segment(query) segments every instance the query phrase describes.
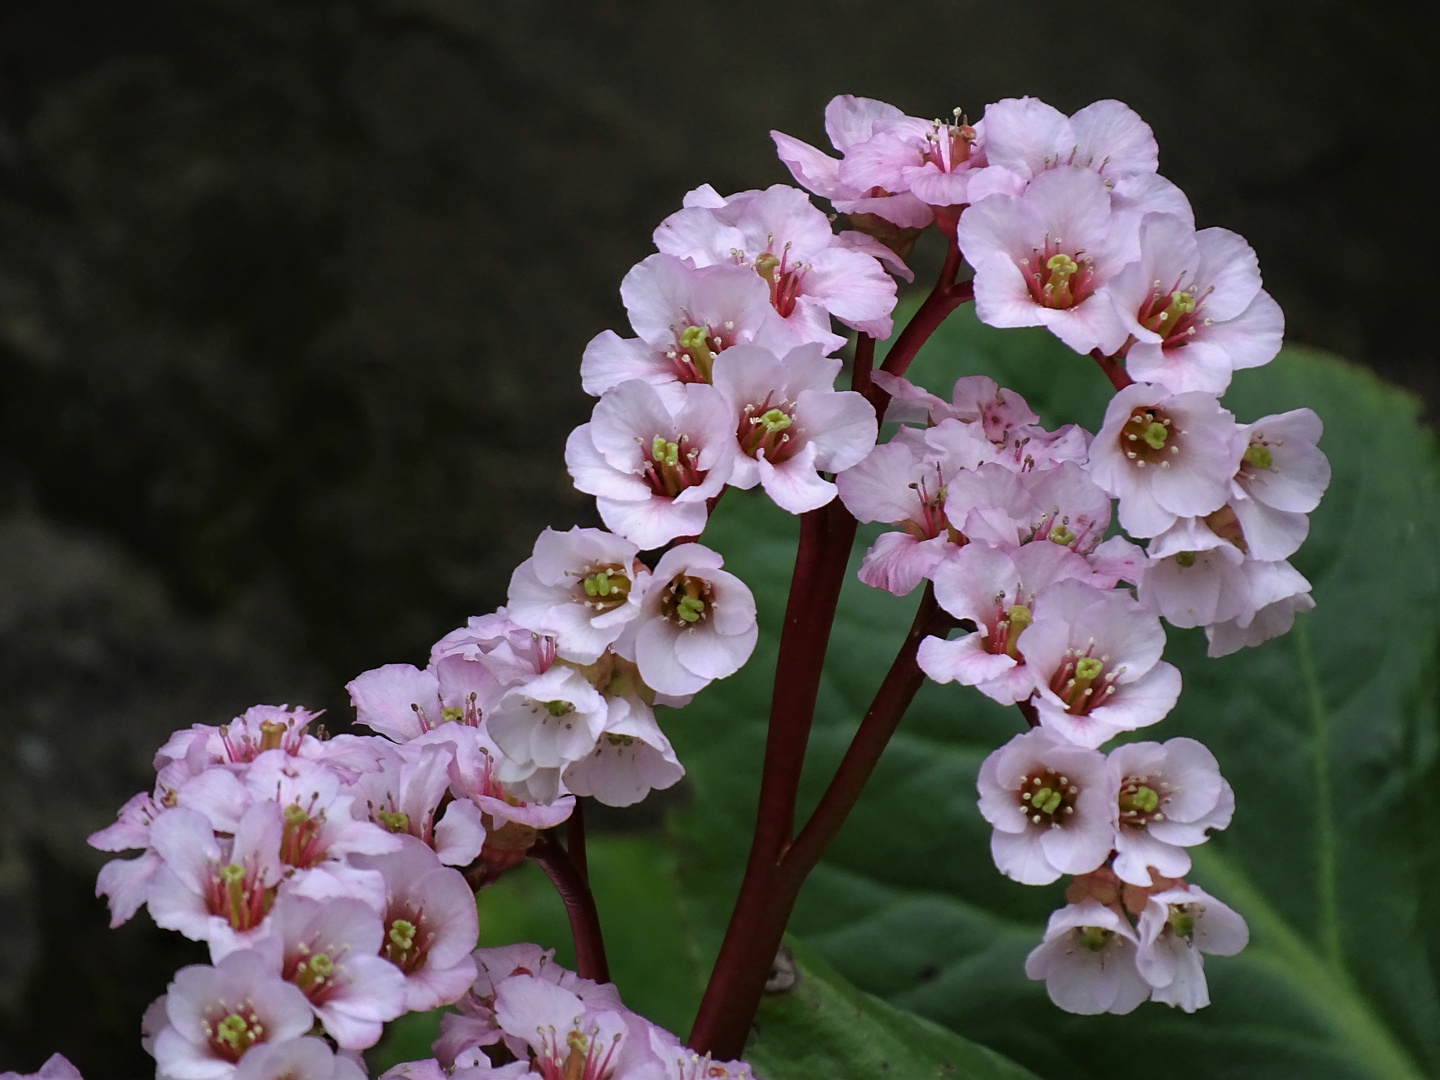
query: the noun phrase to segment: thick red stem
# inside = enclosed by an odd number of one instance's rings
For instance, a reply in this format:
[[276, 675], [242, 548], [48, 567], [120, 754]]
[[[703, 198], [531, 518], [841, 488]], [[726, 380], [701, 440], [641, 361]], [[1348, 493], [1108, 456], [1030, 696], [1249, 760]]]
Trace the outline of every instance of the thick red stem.
[[582, 977], [606, 984], [610, 980], [602, 932], [594, 899], [586, 881], [550, 830], [541, 833], [527, 855], [540, 866], [555, 887], [567, 911], [577, 959], [577, 972]]
[[1117, 358], [1105, 355], [1099, 348], [1092, 350], [1090, 354], [1117, 392], [1133, 384], [1132, 380], [1121, 363]]
[[942, 637], [958, 624], [935, 600], [933, 588], [928, 582], [909, 632], [875, 696], [840, 765], [806, 825], [785, 854], [782, 864], [783, 877], [793, 880], [796, 892], [844, 823], [925, 677], [916, 660], [919, 644], [928, 636]]

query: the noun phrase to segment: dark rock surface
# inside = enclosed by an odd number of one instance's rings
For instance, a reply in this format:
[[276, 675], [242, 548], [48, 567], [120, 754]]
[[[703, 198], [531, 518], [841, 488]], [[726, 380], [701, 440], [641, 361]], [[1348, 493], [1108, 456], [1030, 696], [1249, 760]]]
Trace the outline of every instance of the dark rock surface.
[[1433, 4], [1259, 1], [1185, 8], [1134, 0], [1106, 5], [834, 2], [461, 3], [457, 0], [127, 0], [21, 0], [0, 7], [0, 755], [0, 1068], [31, 1070], [58, 1048], [94, 1079], [145, 1075], [137, 1018], [194, 948], [140, 920], [112, 934], [90, 892], [100, 859], [82, 840], [149, 778], [149, 757], [167, 732], [195, 721], [220, 722], [255, 702], [302, 702], [344, 720], [346, 679], [379, 662], [422, 659], [429, 643], [467, 614], [492, 608], [540, 527], [588, 519], [562, 468], [563, 436], [589, 412], [575, 370], [588, 337], [623, 323], [617, 284], [686, 189], [707, 180], [724, 191], [788, 180], [766, 135], [772, 126], [820, 143], [822, 106], [836, 92], [878, 95], [925, 116], [1028, 92], [1069, 110], [1106, 95], [1128, 100], [1157, 129], [1164, 171], [1189, 192], [1202, 225], [1225, 224], [1251, 239], [1295, 340], [1350, 354], [1440, 403], [1431, 320], [1436, 227], [1429, 205], [1437, 154], [1429, 116], [1439, 80]]

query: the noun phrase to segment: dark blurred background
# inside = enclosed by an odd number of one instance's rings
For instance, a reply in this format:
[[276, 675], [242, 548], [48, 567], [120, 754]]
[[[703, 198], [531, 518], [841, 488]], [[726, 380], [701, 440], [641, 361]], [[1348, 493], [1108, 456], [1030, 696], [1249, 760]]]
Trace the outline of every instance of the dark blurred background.
[[152, 752], [173, 728], [228, 719], [254, 702], [300, 702], [346, 720], [345, 681], [384, 661], [423, 662], [429, 643], [469, 614], [492, 609], [540, 527], [589, 520], [563, 469], [563, 437], [589, 413], [576, 370], [585, 341], [606, 326], [625, 331], [617, 284], [686, 189], [708, 180], [724, 192], [788, 180], [766, 133], [776, 127], [823, 145], [822, 107], [840, 91], [882, 97], [925, 117], [1029, 92], [1069, 111], [1103, 96], [1129, 101], [1156, 129], [1164, 172], [1189, 192], [1201, 226], [1222, 224], [1249, 237], [1295, 341], [1345, 353], [1440, 404], [1436, 357], [1437, 4], [1262, 0], [1240, 3], [763, 2], [411, 0], [6, 0], [0, 7], [0, 1067], [30, 1071], [59, 1048], [93, 1080], [153, 1072], [137, 1043], [140, 1011], [200, 949], [139, 919], [114, 933], [92, 891], [101, 856], [83, 845], [131, 793], [150, 786]]

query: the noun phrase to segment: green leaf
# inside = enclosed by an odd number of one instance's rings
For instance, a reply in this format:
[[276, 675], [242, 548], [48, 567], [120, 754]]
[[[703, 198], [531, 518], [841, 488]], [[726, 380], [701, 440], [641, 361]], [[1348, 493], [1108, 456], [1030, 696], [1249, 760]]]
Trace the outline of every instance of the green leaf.
[[[802, 894], [790, 928], [857, 985], [1053, 1077], [1109, 1077], [1143, 1068], [1174, 1078], [1415, 1078], [1440, 1074], [1440, 809], [1440, 726], [1437, 722], [1440, 496], [1434, 440], [1418, 426], [1416, 401], [1335, 357], [1289, 349], [1265, 368], [1239, 373], [1224, 402], [1243, 421], [1305, 405], [1321, 414], [1335, 477], [1295, 564], [1312, 581], [1318, 607], [1288, 636], [1219, 660], [1205, 659], [1203, 634], [1170, 630], [1167, 657], [1182, 669], [1186, 687], [1174, 714], [1143, 738], [1197, 737], [1213, 749], [1238, 795], [1236, 821], [1196, 855], [1193, 879], [1236, 907], [1251, 922], [1252, 944], [1241, 956], [1206, 961], [1213, 1005], [1192, 1016], [1149, 1002], [1128, 1017], [1072, 1017], [1058, 1010], [1023, 973], [1024, 955], [1039, 941], [1048, 912], [1063, 903], [1062, 887], [1026, 888], [1000, 877], [988, 855], [989, 829], [975, 808], [974, 775], [982, 758], [1022, 728], [1018, 716], [961, 687], [923, 688], [854, 814]], [[682, 877], [701, 948], [713, 956], [738, 885], [749, 840], [776, 640], [794, 549], [796, 522], [760, 499], [727, 495], [704, 538], [756, 592], [762, 623], [761, 646], [746, 670], [715, 685], [665, 722], [695, 788], [695, 802], [671, 820], [682, 853]], [[963, 311], [949, 321], [918, 359], [911, 374], [944, 396], [959, 375], [985, 373], [1020, 391], [1046, 422], [1098, 427], [1110, 389], [1095, 367], [1040, 331], [990, 331]], [[898, 600], [850, 580], [842, 597], [802, 790], [802, 815], [819, 795], [908, 625], [918, 595]]]
[[868, 1080], [883, 1076], [899, 1078], [949, 1077], [958, 1080], [1035, 1080], [1034, 1074], [985, 1048], [960, 1037], [937, 1024], [897, 1008], [850, 985], [825, 962], [792, 938], [787, 943], [793, 962], [793, 981], [783, 990], [765, 995], [745, 1057], [764, 1080]]

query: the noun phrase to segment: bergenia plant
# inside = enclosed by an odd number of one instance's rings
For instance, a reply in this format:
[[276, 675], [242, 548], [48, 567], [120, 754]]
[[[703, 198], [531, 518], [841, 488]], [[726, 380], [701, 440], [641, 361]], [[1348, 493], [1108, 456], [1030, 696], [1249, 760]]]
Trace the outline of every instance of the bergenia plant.
[[[351, 1080], [393, 1019], [447, 1007], [432, 1057], [392, 1067], [389, 1078], [605, 1080], [755, 1076], [742, 1057], [801, 886], [839, 832], [925, 679], [951, 685], [956, 726], [983, 696], [1010, 711], [1015, 733], [985, 756], [972, 797], [990, 832], [993, 872], [1032, 887], [1066, 880], [1066, 900], [1022, 964], [1061, 1011], [1126, 1013], [1149, 1001], [1191, 1012], [1209, 1003], [1204, 960], [1244, 949], [1248, 926], [1226, 902], [1188, 881], [1194, 851], [1238, 811], [1223, 761], [1193, 737], [1167, 737], [1163, 723], [1183, 693], [1180, 669], [1165, 660], [1166, 625], [1205, 628], [1212, 657], [1263, 644], [1313, 606], [1309, 584], [1290, 564], [1330, 477], [1311, 410], [1238, 418], [1221, 400], [1235, 370], [1267, 364], [1281, 346], [1282, 313], [1262, 287], [1256, 255], [1236, 233], [1197, 225], [1183, 193], [1160, 175], [1152, 132], [1125, 104], [1102, 100], [1068, 117], [1035, 99], [1002, 100], [977, 117], [926, 122], [879, 101], [842, 96], [825, 110], [837, 157], [777, 132], [774, 141], [799, 185], [830, 202], [835, 215], [790, 185], [726, 194], [698, 185], [655, 229], [655, 246], [620, 286], [631, 327], [599, 332], [577, 363], [595, 412], [567, 441], [565, 464], [607, 528], [546, 529], [510, 581], [507, 605], [441, 637], [423, 668], [402, 660], [358, 675], [348, 687], [364, 735], [318, 738], [304, 709], [258, 707], [229, 723], [177, 732], [157, 754], [155, 787], [134, 797], [90, 843], [117, 855], [98, 878], [117, 926], [145, 907], [155, 922], [208, 946], [210, 963], [185, 967], [144, 1017], [145, 1044], [167, 1080]], [[666, 732], [693, 697], [749, 662], [759, 639], [756, 595], [704, 536], [716, 504], [734, 487], [798, 517], [799, 541], [777, 655], [763, 762], [731, 816], [755, 820], [748, 864], [693, 1026], [681, 1038], [626, 1008], [613, 984], [586, 860], [584, 805], [631, 806], [686, 775]], [[948, 316], [969, 303], [991, 327], [1046, 327], [1114, 394], [1104, 412], [1049, 429], [1016, 392], [963, 368], [928, 388], [906, 378], [919, 349]], [[854, 554], [864, 586], [917, 600], [910, 634], [874, 649], [894, 652], [873, 699], [805, 821], [796, 807], [836, 606]], [[568, 911], [578, 971], [533, 942], [476, 948], [488, 887], [528, 860], [545, 870]], [[933, 228], [946, 249], [938, 280], [893, 336], [898, 283], [917, 237]], [[72, 1075], [58, 1059], [37, 1076]], [[859, 550], [857, 524], [877, 523]]]

